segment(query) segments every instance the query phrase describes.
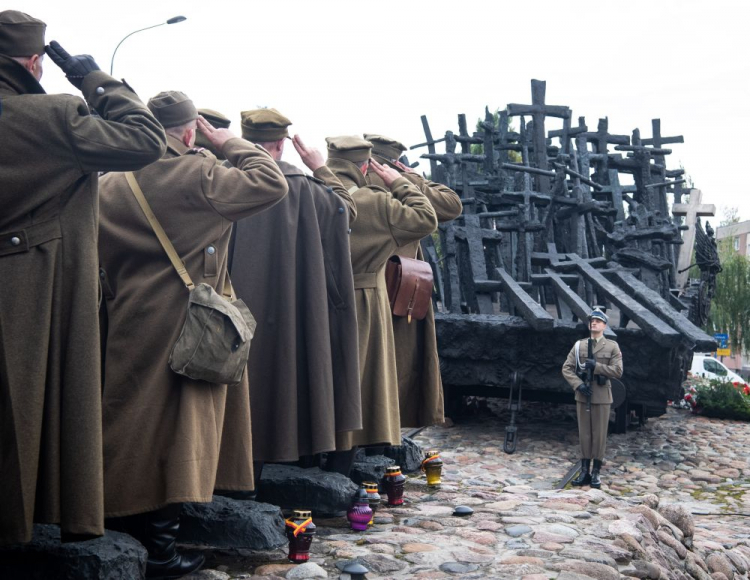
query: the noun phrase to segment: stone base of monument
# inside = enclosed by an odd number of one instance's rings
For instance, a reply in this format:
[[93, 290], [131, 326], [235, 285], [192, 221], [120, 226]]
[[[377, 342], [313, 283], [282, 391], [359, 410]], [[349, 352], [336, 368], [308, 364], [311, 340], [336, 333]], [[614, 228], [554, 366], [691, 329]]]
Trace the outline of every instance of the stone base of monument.
[[35, 525], [31, 543], [0, 547], [0, 578], [7, 580], [138, 580], [144, 579], [147, 556], [145, 548], [129, 535], [108, 530], [103, 537], [87, 541], [61, 544], [60, 539], [60, 528], [55, 525]]
[[418, 444], [408, 437], [402, 437], [401, 445], [386, 447], [384, 451], [385, 456], [394, 460], [395, 464], [400, 466], [403, 473], [414, 473], [420, 471], [422, 461], [424, 458], [424, 451]]
[[189, 503], [184, 505], [181, 517], [180, 531], [178, 537], [178, 543], [224, 548], [247, 549], [258, 551], [272, 550], [286, 544], [284, 519], [280, 509], [275, 505], [247, 500], [238, 500], [215, 495], [212, 503]]
[[313, 518], [345, 515], [358, 488], [353, 481], [343, 475], [324, 471], [316, 467], [304, 469], [299, 467], [275, 464], [265, 464], [258, 491], [258, 500], [272, 504], [288, 510], [295, 509], [312, 510]]
[[383, 455], [366, 456], [364, 451], [360, 449], [352, 466], [350, 476], [353, 481], [358, 484], [365, 482], [377, 482], [382, 490], [382, 480], [385, 474], [386, 468], [397, 463], [394, 460]]

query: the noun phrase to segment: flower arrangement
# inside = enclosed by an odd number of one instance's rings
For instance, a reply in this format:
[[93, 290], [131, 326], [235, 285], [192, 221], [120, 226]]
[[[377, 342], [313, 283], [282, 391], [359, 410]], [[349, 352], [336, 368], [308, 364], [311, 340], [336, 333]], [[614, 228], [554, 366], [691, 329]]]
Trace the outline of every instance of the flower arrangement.
[[709, 380], [701, 377], [689, 376], [684, 385], [685, 394], [682, 402], [681, 407], [691, 409], [694, 413], [712, 417], [750, 421], [750, 385], [739, 381], [732, 382], [713, 379]]

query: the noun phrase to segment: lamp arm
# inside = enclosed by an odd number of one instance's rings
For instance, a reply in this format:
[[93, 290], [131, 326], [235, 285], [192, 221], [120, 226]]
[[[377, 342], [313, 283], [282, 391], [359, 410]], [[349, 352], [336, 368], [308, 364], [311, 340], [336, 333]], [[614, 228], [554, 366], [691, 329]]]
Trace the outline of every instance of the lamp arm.
[[135, 34], [142, 31], [165, 25], [167, 23], [165, 22], [162, 23], [143, 28], [132, 32], [127, 35], [119, 42], [114, 51], [111, 59], [110, 72], [111, 77], [113, 73], [113, 66], [114, 60], [116, 53], [120, 46], [126, 39]]

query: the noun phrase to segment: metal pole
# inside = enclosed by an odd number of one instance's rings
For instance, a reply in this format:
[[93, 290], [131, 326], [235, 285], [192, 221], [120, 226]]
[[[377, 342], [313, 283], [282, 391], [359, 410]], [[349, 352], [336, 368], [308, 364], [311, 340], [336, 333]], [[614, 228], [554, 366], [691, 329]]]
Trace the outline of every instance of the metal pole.
[[126, 39], [135, 34], [139, 32], [162, 26], [168, 24], [172, 24], [182, 22], [186, 20], [186, 17], [182, 16], [177, 16], [171, 18], [165, 22], [154, 25], [133, 31], [127, 35], [119, 42], [114, 51], [111, 59], [110, 70], [110, 75], [113, 75], [113, 65], [115, 56], [120, 46]]

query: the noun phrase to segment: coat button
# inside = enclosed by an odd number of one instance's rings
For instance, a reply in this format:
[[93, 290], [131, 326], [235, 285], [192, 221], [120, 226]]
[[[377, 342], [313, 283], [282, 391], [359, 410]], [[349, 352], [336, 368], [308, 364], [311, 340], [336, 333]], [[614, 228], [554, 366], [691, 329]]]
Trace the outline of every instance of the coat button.
[[21, 240], [19, 237], [15, 236], [13, 236], [10, 240], [11, 245], [15, 246], [19, 246], [21, 242]]
[[343, 207], [339, 207], [338, 209], [338, 213], [342, 214], [345, 211]]
[[208, 246], [206, 251], [207, 251], [208, 254], [211, 255], [215, 254], [216, 250], [214, 246]]
[[102, 87], [98, 87], [96, 90], [97, 95], [102, 95], [105, 93], [105, 89]]
[[351, 234], [351, 228], [349, 228], [347, 232], [349, 234]]
[[329, 186], [330, 187], [326, 187], [327, 194], [328, 193], [333, 193], [333, 189]]

